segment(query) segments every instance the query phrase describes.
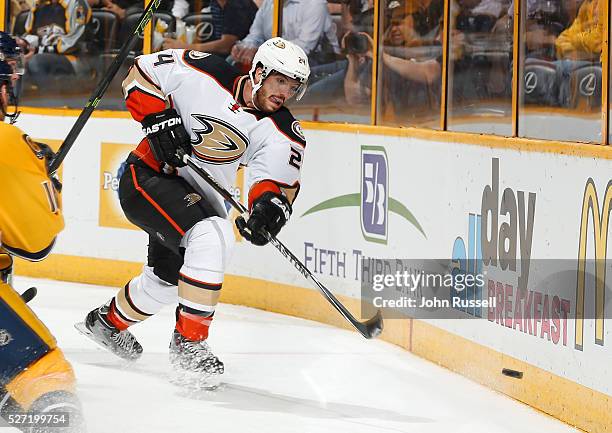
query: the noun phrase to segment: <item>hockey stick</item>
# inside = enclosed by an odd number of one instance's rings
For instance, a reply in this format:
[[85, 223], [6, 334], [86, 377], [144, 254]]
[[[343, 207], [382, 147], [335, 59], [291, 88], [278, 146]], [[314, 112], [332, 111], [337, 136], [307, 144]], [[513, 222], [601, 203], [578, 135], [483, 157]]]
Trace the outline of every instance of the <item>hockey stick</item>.
[[20, 295], [24, 302], [27, 303], [31, 301], [37, 294], [37, 288], [35, 287], [31, 287], [25, 291]]
[[[375, 316], [363, 322], [358, 321], [347, 309], [323, 284], [319, 282], [307, 268], [280, 240], [266, 232], [261, 232], [275, 248], [306, 278], [312, 281], [319, 289], [322, 294], [328, 301], [360, 334], [369, 339], [379, 336], [383, 328], [383, 318], [380, 310], [378, 310]], [[231, 194], [210, 175], [198, 165], [190, 156], [179, 151], [179, 157], [216, 191], [247, 219], [248, 217], [248, 211], [245, 206], [235, 200]]]
[[58, 169], [70, 150], [83, 128], [103, 96], [111, 82], [130, 52], [136, 44], [139, 36], [144, 32], [144, 29], [152, 17], [162, 0], [152, 0], [143, 12], [140, 19], [133, 32], [124, 43], [119, 53], [114, 59], [112, 63], [98, 84], [64, 141], [51, 161], [49, 165], [49, 174], [54, 174]]

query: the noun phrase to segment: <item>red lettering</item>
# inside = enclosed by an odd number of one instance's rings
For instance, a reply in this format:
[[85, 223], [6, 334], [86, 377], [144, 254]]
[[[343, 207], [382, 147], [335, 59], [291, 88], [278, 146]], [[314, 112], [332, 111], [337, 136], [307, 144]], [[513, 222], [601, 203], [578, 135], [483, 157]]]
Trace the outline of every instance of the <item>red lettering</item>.
[[549, 341], [551, 340], [550, 331], [550, 317], [549, 319], [550, 314], [549, 301], [549, 297], [547, 293], [544, 297], [543, 306], [543, 315], [542, 326], [540, 336], [540, 338], [544, 338], [544, 334], [548, 335], [547, 336], [547, 340]]
[[559, 297], [555, 295], [552, 302], [552, 333], [551, 331], [552, 339], [554, 344], [558, 344], [559, 340], [560, 332], [560, 327], [559, 329], [560, 323], [559, 315], [560, 309], [560, 302]]
[[504, 325], [509, 328], [512, 328], [512, 301], [513, 287], [507, 284], [505, 287], [504, 318]]
[[531, 335], [533, 335], [532, 316], [533, 291], [529, 291], [528, 294], [527, 301], [525, 304], [524, 312], [525, 330], [527, 332]]
[[496, 317], [495, 319], [496, 323], [503, 325], [503, 321], [502, 319], [504, 312], [504, 288], [502, 283], [498, 282], [496, 284]]
[[513, 329], [520, 328], [520, 332], [524, 332], [523, 326], [522, 309], [522, 301], [524, 298], [524, 290], [518, 287], [517, 287], [515, 299], [514, 312], [514, 322]]
[[537, 291], [535, 292], [534, 293], [534, 316], [533, 314], [534, 320], [534, 333], [531, 335], [537, 335], [538, 331], [538, 325], [541, 321], [542, 315], [542, 311], [540, 307], [542, 304], [542, 293]]
[[563, 331], [563, 345], [567, 347], [567, 317], [570, 310], [570, 301], [564, 298], [561, 302], [562, 321]]
[[[496, 296], [495, 291], [495, 283], [494, 281], [489, 279], [488, 281], [488, 285], [487, 289], [488, 293], [488, 299], [490, 299]], [[497, 307], [489, 306], [487, 309], [487, 319], [492, 322], [495, 320], [495, 311]]]

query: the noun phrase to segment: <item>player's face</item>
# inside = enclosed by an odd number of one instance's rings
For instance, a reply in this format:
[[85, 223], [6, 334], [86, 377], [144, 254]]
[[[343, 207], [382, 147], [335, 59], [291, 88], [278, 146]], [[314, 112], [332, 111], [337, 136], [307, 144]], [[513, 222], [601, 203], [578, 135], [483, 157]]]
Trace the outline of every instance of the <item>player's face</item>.
[[279, 73], [271, 73], [264, 81], [262, 87], [256, 92], [257, 105], [263, 112], [272, 112], [276, 111], [282, 107], [286, 101], [295, 96], [300, 89], [300, 82]]

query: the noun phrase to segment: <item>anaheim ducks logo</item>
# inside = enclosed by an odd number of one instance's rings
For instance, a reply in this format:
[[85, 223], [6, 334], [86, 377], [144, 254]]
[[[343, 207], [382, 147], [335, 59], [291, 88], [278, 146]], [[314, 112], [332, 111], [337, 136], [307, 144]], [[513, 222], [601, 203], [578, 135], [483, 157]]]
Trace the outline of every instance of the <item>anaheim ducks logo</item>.
[[285, 44], [282, 40], [275, 40], [274, 42], [273, 40], [273, 45], [280, 49], [284, 49], [286, 45]]
[[188, 193], [184, 198], [184, 199], [187, 203], [186, 207], [189, 207], [201, 200], [201, 196], [199, 194], [193, 193]]
[[190, 50], [188, 55], [191, 59], [196, 60], [202, 59], [207, 57], [211, 55], [210, 53], [207, 53], [194, 50]]
[[[248, 138], [235, 127], [224, 121], [216, 118], [201, 114], [191, 114], [196, 122], [192, 129], [197, 138], [191, 140], [193, 147], [195, 156], [199, 159], [214, 164], [224, 164], [233, 162], [239, 159], [246, 150], [249, 143]], [[198, 123], [204, 128], [196, 128]]]

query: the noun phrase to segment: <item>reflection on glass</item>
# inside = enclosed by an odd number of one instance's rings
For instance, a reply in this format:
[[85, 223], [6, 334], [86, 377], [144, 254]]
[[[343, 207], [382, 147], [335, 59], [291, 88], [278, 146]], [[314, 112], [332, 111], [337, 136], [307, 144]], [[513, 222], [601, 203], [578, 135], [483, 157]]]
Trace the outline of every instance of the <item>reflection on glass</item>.
[[528, 0], [526, 10], [522, 11], [523, 35], [524, 44], [522, 48], [524, 61], [520, 68], [519, 119], [519, 135], [525, 137], [574, 141], [601, 142], [601, 85], [602, 81], [601, 52], [605, 19], [599, 0], [570, 1], [552, 0]]
[[513, 6], [504, 0], [458, 0], [450, 3], [451, 15], [449, 46], [447, 121], [448, 130], [507, 135], [512, 134], [511, 119], [512, 47], [513, 26], [511, 21]]
[[[27, 106], [82, 108], [96, 85], [114, 59], [123, 43], [132, 32], [135, 24], [139, 21], [143, 6], [142, 0], [102, 0], [93, 9], [87, 0], [74, 0], [67, 2], [39, 0], [10, 1], [11, 33], [18, 37], [26, 58], [26, 72], [20, 85], [21, 104]], [[136, 55], [143, 53], [141, 40], [134, 52], [130, 53], [112, 82], [98, 108], [109, 109], [125, 109], [120, 85]], [[175, 19], [168, 11], [161, 10], [158, 19]]]
[[382, 14], [382, 34], [379, 53], [380, 59], [380, 67], [378, 76], [377, 111], [378, 115], [377, 124], [427, 127], [439, 129], [440, 125], [440, 97], [442, 77], [442, 54], [441, 35], [443, 31], [443, 18], [444, 4], [443, 0], [423, 0], [415, 2], [407, 2], [395, 0], [385, 0], [384, 14]]
[[[299, 34], [309, 34], [312, 43], [302, 44], [308, 56], [311, 69], [308, 89], [300, 102], [292, 102], [291, 111], [300, 119], [311, 120], [362, 123], [369, 124], [371, 119], [372, 70], [374, 1], [349, 0], [341, 5], [341, 13], [332, 16], [329, 12], [326, 1], [318, 0], [310, 0], [306, 2], [282, 2], [282, 36], [299, 44], [303, 37], [298, 38]], [[324, 25], [315, 25], [314, 14], [320, 18], [315, 21]]]

